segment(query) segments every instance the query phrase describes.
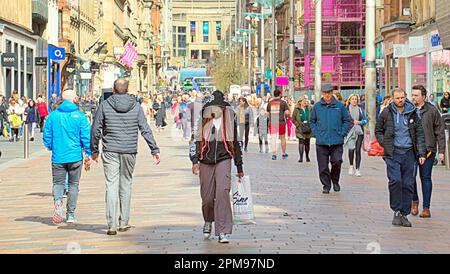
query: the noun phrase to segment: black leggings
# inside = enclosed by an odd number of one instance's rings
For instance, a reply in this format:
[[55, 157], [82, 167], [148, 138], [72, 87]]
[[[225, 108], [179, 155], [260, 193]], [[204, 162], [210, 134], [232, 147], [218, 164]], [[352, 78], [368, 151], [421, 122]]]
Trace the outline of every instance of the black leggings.
[[39, 122], [40, 132], [43, 132], [44, 125], [45, 117], [41, 117]]
[[306, 159], [309, 159], [310, 145], [310, 138], [305, 138], [307, 139], [299, 139], [299, 151], [300, 159], [303, 159], [303, 155], [305, 151], [306, 153]]
[[19, 128], [11, 128], [11, 139], [16, 140], [20, 139], [19, 138]]
[[361, 152], [362, 144], [364, 139], [364, 135], [358, 135], [358, 137], [356, 143], [356, 148], [353, 150], [349, 150], [349, 161], [351, 166], [353, 166], [355, 151], [356, 153], [356, 169], [358, 169], [360, 168], [361, 160]]
[[[245, 150], [248, 146], [249, 140], [249, 135], [250, 125], [248, 124], [240, 124], [239, 127], [239, 135], [242, 135], [244, 132], [244, 136], [238, 136], [240, 137], [239, 140], [243, 141]], [[245, 141], [244, 139], [245, 137]]]

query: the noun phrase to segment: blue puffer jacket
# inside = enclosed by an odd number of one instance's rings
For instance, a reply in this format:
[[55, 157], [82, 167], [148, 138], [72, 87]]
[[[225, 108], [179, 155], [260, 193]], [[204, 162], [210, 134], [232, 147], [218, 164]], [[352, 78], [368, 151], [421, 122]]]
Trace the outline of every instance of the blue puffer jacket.
[[84, 149], [86, 156], [91, 156], [90, 143], [90, 125], [86, 116], [83, 112], [79, 110], [77, 105], [69, 101], [64, 101], [57, 109], [56, 111], [51, 112], [46, 121], [43, 135], [43, 139], [45, 147], [52, 151], [52, 163], [57, 164], [71, 163], [81, 161], [83, 158], [83, 153], [82, 149]]
[[344, 143], [344, 138], [348, 133], [351, 128], [353, 121], [345, 106], [340, 102], [334, 98], [333, 98], [332, 102], [327, 105], [322, 98], [318, 103], [314, 105], [310, 118], [310, 126], [316, 139], [316, 144], [321, 145], [338, 145]]

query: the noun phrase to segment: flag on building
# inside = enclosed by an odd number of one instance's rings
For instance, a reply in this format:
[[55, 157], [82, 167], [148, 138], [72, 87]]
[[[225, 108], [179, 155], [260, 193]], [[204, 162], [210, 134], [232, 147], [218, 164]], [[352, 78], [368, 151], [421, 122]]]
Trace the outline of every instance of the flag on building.
[[118, 61], [124, 65], [130, 68], [132, 67], [137, 58], [138, 54], [136, 46], [130, 41], [128, 41], [125, 46], [123, 54], [118, 57]]

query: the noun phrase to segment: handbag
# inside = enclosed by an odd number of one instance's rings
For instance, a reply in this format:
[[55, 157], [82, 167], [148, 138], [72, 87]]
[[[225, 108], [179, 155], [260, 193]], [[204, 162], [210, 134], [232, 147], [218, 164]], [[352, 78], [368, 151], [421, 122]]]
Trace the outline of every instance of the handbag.
[[11, 118], [11, 124], [13, 128], [19, 128], [22, 124], [22, 120], [17, 114], [13, 114]]
[[249, 176], [245, 176], [241, 178], [234, 176], [232, 177], [231, 192], [230, 198], [232, 204], [233, 214], [233, 222], [235, 225], [246, 224], [255, 224], [255, 221], [252, 197], [250, 180]]
[[309, 121], [305, 121], [301, 123], [301, 127], [300, 128], [302, 133], [305, 134], [310, 134], [311, 132], [310, 124]]

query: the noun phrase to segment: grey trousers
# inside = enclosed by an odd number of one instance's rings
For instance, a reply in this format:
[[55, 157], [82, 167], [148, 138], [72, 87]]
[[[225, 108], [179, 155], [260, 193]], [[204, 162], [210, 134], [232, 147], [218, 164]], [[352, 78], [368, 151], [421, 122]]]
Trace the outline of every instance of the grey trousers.
[[104, 168], [106, 187], [106, 215], [108, 228], [112, 230], [117, 230], [117, 217], [116, 213], [118, 205], [120, 205], [119, 227], [123, 227], [128, 225], [129, 219], [131, 196], [132, 174], [134, 170], [136, 158], [136, 154], [124, 154], [108, 152], [103, 152], [102, 157]]
[[206, 222], [215, 222], [215, 235], [219, 236], [220, 233], [231, 234], [233, 225], [231, 204], [229, 195], [231, 186], [231, 159], [229, 160], [225, 160], [213, 165], [200, 164], [200, 189], [202, 201], [202, 210], [205, 223]]

